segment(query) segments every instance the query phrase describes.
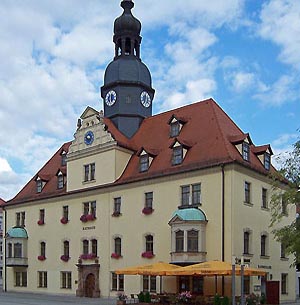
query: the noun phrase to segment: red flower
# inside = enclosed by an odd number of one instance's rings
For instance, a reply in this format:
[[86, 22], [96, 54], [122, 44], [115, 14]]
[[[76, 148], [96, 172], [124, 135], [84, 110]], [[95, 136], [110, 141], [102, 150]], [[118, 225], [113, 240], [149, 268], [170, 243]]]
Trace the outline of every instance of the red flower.
[[83, 222], [87, 222], [88, 220], [87, 219], [87, 215], [83, 214], [80, 218], [81, 221]]
[[150, 207], [144, 207], [142, 211], [143, 214], [148, 215], [153, 213], [154, 209]]
[[90, 254], [84, 254], [80, 255], [80, 258], [86, 260], [92, 259], [96, 258], [96, 255], [92, 253]]
[[43, 255], [39, 255], [38, 258], [38, 260], [43, 261], [47, 258]]
[[44, 225], [44, 221], [42, 220], [38, 220], [37, 224], [40, 225]]
[[61, 223], [63, 224], [67, 224], [68, 223], [68, 219], [66, 217], [62, 217], [60, 220]]
[[122, 214], [120, 212], [116, 211], [114, 211], [112, 215], [114, 217], [118, 217]]
[[118, 259], [122, 257], [122, 256], [116, 253], [112, 253], [111, 256], [111, 258]]
[[86, 215], [87, 222], [88, 221], [92, 221], [96, 219], [95, 215], [91, 214], [90, 214]]
[[70, 257], [66, 255], [62, 255], [60, 258], [62, 261], [67, 262], [70, 258]]
[[151, 251], [146, 251], [144, 252], [140, 255], [144, 258], [153, 258], [155, 256], [153, 252]]

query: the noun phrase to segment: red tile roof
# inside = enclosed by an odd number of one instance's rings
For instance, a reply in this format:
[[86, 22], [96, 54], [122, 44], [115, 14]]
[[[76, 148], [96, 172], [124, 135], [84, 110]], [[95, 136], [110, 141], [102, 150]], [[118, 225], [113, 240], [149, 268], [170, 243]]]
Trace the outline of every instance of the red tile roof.
[[[268, 174], [263, 165], [255, 154], [256, 150], [248, 134], [243, 133], [239, 128], [230, 118], [218, 105], [213, 99], [210, 99], [146, 118], [135, 135], [129, 140], [121, 133], [117, 129], [109, 119], [104, 118], [104, 122], [108, 131], [109, 131], [120, 146], [130, 149], [134, 152], [124, 172], [115, 184], [124, 183], [187, 171], [220, 165], [228, 163], [237, 162], [247, 167], [266, 175]], [[65, 187], [61, 190], [57, 189], [57, 179], [56, 174], [60, 170], [64, 173], [66, 168], [61, 166], [61, 155], [62, 150], [68, 151], [71, 142], [64, 144], [45, 165], [28, 183], [9, 204], [13, 204], [19, 202], [60, 195], [66, 193]], [[187, 149], [187, 153], [181, 165], [172, 166], [172, 146], [176, 140]], [[250, 157], [250, 162], [243, 160], [242, 156], [235, 146], [235, 143], [245, 140], [247, 137], [251, 144]], [[147, 152], [154, 158], [148, 171], [139, 173], [139, 156], [143, 149]], [[179, 135], [175, 138], [170, 137], [170, 123], [173, 116], [184, 123]], [[43, 180], [43, 176], [47, 182], [41, 193], [36, 193], [36, 185], [35, 180], [38, 176]]]

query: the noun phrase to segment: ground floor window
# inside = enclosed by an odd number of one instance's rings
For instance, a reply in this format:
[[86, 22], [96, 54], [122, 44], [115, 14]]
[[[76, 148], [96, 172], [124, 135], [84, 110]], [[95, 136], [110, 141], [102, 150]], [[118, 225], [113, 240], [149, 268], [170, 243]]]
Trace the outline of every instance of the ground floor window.
[[244, 276], [244, 294], [250, 294], [250, 276]]
[[179, 291], [182, 292], [189, 291], [193, 294], [199, 295], [203, 295], [204, 278], [199, 276], [183, 276], [179, 277]]
[[61, 288], [66, 289], [71, 289], [72, 287], [72, 274], [71, 272], [67, 272], [63, 271], [62, 273], [61, 271]]
[[117, 274], [113, 272], [111, 273], [112, 277], [111, 279], [112, 281], [112, 291], [124, 291], [124, 275], [121, 274], [117, 275]]
[[288, 274], [281, 274], [281, 294], [288, 294], [288, 281], [287, 283], [288, 278]]
[[47, 288], [47, 272], [45, 271], [38, 271], [38, 288]]
[[204, 281], [203, 277], [193, 277], [192, 280], [192, 293], [194, 293], [198, 295], [203, 295], [203, 285]]
[[17, 271], [19, 272], [15, 272], [15, 286], [18, 287], [27, 287], [27, 272], [23, 272]]
[[157, 292], [156, 291], [156, 276], [143, 276], [143, 291]]

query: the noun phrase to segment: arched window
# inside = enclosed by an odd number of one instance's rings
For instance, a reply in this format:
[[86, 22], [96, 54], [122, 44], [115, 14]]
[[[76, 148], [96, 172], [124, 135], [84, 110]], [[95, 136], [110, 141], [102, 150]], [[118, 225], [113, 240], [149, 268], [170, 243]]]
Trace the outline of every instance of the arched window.
[[191, 230], [187, 232], [187, 251], [190, 252], [198, 252], [198, 231], [194, 230]]
[[94, 239], [91, 241], [92, 249], [92, 254], [96, 256], [97, 256], [97, 241], [98, 240]]
[[249, 231], [245, 231], [244, 234], [244, 252], [242, 253], [246, 254], [250, 254], [250, 233]]
[[145, 235], [146, 248], [146, 252], [150, 252], [153, 253], [153, 236], [151, 235], [147, 235], [146, 237]]
[[45, 242], [41, 242], [40, 245], [40, 255], [44, 257], [46, 256], [46, 243]]
[[183, 252], [184, 250], [184, 231], [180, 230], [175, 233], [176, 242], [175, 251], [176, 252]]
[[83, 254], [88, 254], [89, 250], [89, 241], [87, 240], [83, 240], [82, 245], [83, 243]]
[[114, 240], [114, 253], [120, 256], [121, 256], [121, 239], [120, 237], [116, 237]]
[[64, 247], [64, 253], [63, 251], [64, 255], [64, 256], [69, 257], [69, 241], [64, 241], [63, 245]]
[[262, 234], [261, 237], [261, 256], [267, 256], [267, 234]]

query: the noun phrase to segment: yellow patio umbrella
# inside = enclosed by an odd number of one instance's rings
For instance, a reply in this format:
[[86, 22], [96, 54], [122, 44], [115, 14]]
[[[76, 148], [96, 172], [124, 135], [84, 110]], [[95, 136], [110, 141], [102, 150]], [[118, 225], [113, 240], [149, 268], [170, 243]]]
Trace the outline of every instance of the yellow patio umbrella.
[[[245, 266], [244, 269], [244, 275], [247, 276], [264, 276], [266, 275], [266, 271], [265, 271], [261, 269], [249, 267]], [[237, 273], [235, 274], [240, 275], [241, 272], [239, 271], [241, 270], [240, 265], [238, 269], [237, 268]]]
[[132, 275], [146, 275], [161, 276], [165, 276], [169, 271], [178, 269], [182, 268], [179, 266], [163, 262], [155, 262], [157, 263], [143, 265], [133, 266], [115, 270], [116, 275], [117, 274]]
[[171, 270], [167, 272], [167, 275], [201, 275], [205, 276], [224, 275], [231, 275], [232, 271], [232, 266], [230, 263], [219, 261], [208, 261], [201, 263], [195, 264], [180, 268], [180, 269]]

